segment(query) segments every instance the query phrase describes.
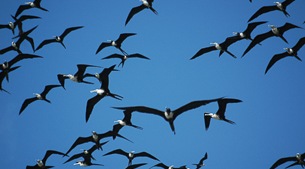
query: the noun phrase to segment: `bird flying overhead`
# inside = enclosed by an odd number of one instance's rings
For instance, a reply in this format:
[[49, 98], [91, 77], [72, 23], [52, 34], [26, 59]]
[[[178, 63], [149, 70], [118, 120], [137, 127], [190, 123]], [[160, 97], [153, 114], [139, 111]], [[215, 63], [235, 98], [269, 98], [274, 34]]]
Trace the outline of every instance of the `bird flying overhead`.
[[113, 54], [103, 58], [101, 59], [108, 59], [117, 58], [121, 59], [121, 61], [118, 66], [122, 65], [122, 67], [123, 67], [126, 60], [130, 58], [138, 58], [150, 60], [149, 58], [141, 54], [137, 53], [133, 54], [126, 55], [118, 54]]
[[13, 71], [19, 68], [21, 66], [17, 66], [15, 67], [4, 69], [4, 70], [0, 72], [0, 91], [3, 91], [9, 94], [10, 94], [7, 90], [3, 89], [2, 84], [3, 80], [7, 77], [8, 79], [8, 74]]
[[23, 33], [23, 21], [27, 20], [28, 19], [40, 19], [40, 17], [31, 15], [22, 15], [21, 17], [17, 18], [13, 16], [12, 17], [14, 20], [14, 22], [10, 22], [7, 24], [0, 24], [0, 29], [9, 29], [11, 30], [14, 35], [15, 33], [15, 28], [18, 27], [19, 33], [19, 35]]
[[192, 164], [196, 166], [196, 169], [199, 169], [205, 165], [203, 162], [208, 158], [208, 154], [206, 152], [204, 156], [204, 157], [200, 159], [201, 160], [197, 163], [199, 164]]
[[293, 161], [295, 162], [290, 165], [285, 168], [287, 168], [297, 165], [301, 165], [302, 168], [304, 168], [305, 164], [304, 160], [305, 158], [305, 153], [301, 154], [298, 153], [294, 156], [281, 158], [276, 161], [270, 168], [270, 169], [274, 169], [283, 164], [287, 162]]
[[48, 10], [42, 7], [41, 6], [41, 0], [35, 0], [32, 2], [28, 2], [24, 5], [20, 5], [15, 14], [15, 18], [16, 17], [20, 14], [25, 10], [27, 10], [33, 8], [37, 8], [44, 11], [48, 11]]
[[37, 160], [37, 164], [33, 166], [26, 166], [26, 169], [44, 169], [53, 168], [53, 166], [47, 166], [46, 163], [47, 159], [52, 155], [55, 154], [62, 155], [66, 155], [63, 153], [58, 151], [52, 150], [47, 150], [45, 154], [45, 155], [42, 160]]

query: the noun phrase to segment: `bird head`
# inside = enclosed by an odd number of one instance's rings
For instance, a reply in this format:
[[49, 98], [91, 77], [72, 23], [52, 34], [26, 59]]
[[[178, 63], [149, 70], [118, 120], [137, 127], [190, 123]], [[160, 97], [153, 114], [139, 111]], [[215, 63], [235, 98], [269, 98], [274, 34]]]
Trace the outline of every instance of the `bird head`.
[[95, 73], [95, 77], [97, 78], [101, 78], [100, 77], [99, 73]]
[[275, 25], [268, 25], [268, 27], [272, 28], [276, 28]]
[[168, 113], [172, 112], [171, 111], [171, 109], [167, 107], [166, 106], [165, 111]]

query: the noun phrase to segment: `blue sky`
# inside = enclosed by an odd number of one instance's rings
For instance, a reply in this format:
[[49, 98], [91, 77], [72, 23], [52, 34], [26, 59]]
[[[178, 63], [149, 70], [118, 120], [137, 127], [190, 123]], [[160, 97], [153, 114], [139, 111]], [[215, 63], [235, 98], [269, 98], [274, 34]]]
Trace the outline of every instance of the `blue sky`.
[[[68, 35], [65, 39], [66, 50], [59, 44], [48, 44], [34, 54], [45, 57], [41, 59], [24, 60], [16, 64], [22, 67], [10, 74], [10, 82], [3, 81], [2, 87], [11, 93], [0, 92], [1, 111], [0, 128], [2, 150], [1, 155], [3, 168], [24, 168], [28, 165], [35, 165], [36, 159], [42, 159], [47, 149], [51, 149], [66, 152], [79, 136], [89, 136], [93, 130], [102, 133], [112, 129], [113, 121], [123, 118], [123, 112], [110, 107], [142, 105], [162, 110], [168, 107], [175, 109], [191, 101], [226, 97], [239, 99], [244, 102], [227, 105], [226, 117], [237, 124], [231, 125], [221, 121], [212, 120], [209, 130], [205, 130], [203, 116], [204, 112], [215, 112], [218, 104], [214, 103], [189, 111], [175, 119], [176, 135], [172, 133], [167, 123], [161, 118], [153, 115], [134, 113], [132, 120], [134, 124], [145, 128], [141, 131], [130, 127], [123, 128], [119, 133], [135, 142], [131, 143], [121, 139], [112, 140], [104, 146], [104, 151], [94, 151], [95, 162], [106, 166], [99, 168], [126, 168], [128, 160], [120, 155], [101, 156], [107, 152], [120, 148], [126, 151], [148, 151], [166, 165], [180, 166], [185, 165], [191, 168], [208, 152], [209, 157], [204, 168], [256, 169], [261, 168], [268, 168], [279, 158], [305, 152], [304, 145], [305, 94], [304, 63], [290, 57], [282, 60], [275, 64], [265, 76], [264, 71], [273, 54], [284, 52], [283, 47], [293, 47], [299, 39], [305, 36], [304, 29], [292, 29], [284, 34], [289, 43], [287, 44], [278, 38], [273, 37], [263, 41], [261, 46], [257, 45], [244, 58], [240, 57], [251, 41], [243, 40], [230, 46], [229, 50], [237, 56], [236, 60], [225, 53], [220, 58], [217, 50], [207, 53], [193, 60], [189, 60], [199, 49], [210, 46], [210, 42], [222, 42], [234, 32], [244, 30], [251, 15], [263, 5], [273, 5], [273, 1], [263, 1], [255, 0], [251, 4], [248, 0], [230, 2], [222, 1], [155, 1], [153, 5], [159, 14], [144, 10], [133, 17], [126, 27], [124, 25], [126, 17], [132, 8], [141, 4], [138, 0], [101, 1], [93, 0], [89, 2], [68, 0], [64, 1], [55, 0], [49, 1], [44, 0], [41, 5], [50, 11], [48, 12], [32, 9], [23, 12], [23, 14], [41, 16], [39, 20], [28, 20], [24, 22], [24, 31], [38, 25], [37, 29], [31, 33], [36, 46], [44, 40], [60, 34], [68, 27], [85, 26]], [[66, 81], [66, 90], [59, 88], [53, 89], [47, 96], [52, 103], [37, 101], [29, 105], [19, 117], [18, 112], [24, 100], [42, 91], [45, 85], [59, 84], [56, 75], [60, 73], [76, 73], [76, 64], [89, 64], [107, 67], [121, 62], [117, 59], [109, 60], [100, 59], [119, 51], [114, 48], [106, 48], [96, 55], [94, 54], [100, 43], [110, 39], [116, 39], [120, 33], [138, 33], [123, 43], [122, 48], [128, 53], [141, 53], [152, 60], [131, 59], [126, 61], [124, 68], [118, 67], [119, 71], [110, 74], [110, 90], [124, 97], [122, 101], [106, 97], [96, 105], [88, 122], [85, 124], [85, 115], [86, 101], [96, 95], [88, 91], [101, 87], [96, 79], [88, 79], [93, 85], [82, 84]], [[291, 16], [286, 18], [281, 12], [276, 11], [264, 14], [253, 21], [269, 21], [252, 31], [252, 37], [270, 30], [268, 24], [280, 26], [287, 22], [303, 27], [305, 1], [297, 0], [286, 8]], [[6, 1], [1, 4], [0, 17], [0, 25], [12, 21], [10, 15], [15, 13], [19, 5], [23, 4], [24, 0]], [[63, 164], [66, 159], [55, 155], [48, 159], [47, 164], [60, 168], [72, 169], [75, 161]], [[13, 35], [10, 30], [1, 29], [0, 34], [0, 49], [4, 48], [11, 44]], [[133, 163], [149, 163], [144, 168], [149, 168], [159, 162], [144, 158], [138, 158]], [[16, 52], [9, 52], [0, 56], [1, 63], [16, 56]], [[92, 144], [87, 143], [75, 148], [69, 155], [81, 152], [81, 149], [89, 149]], [[32, 53], [29, 43], [25, 42], [20, 46], [24, 53]], [[86, 72], [93, 73], [100, 72], [103, 68], [88, 68]], [[304, 60], [305, 52], [304, 46], [299, 52], [299, 57]], [[287, 167], [287, 163], [279, 168]]]

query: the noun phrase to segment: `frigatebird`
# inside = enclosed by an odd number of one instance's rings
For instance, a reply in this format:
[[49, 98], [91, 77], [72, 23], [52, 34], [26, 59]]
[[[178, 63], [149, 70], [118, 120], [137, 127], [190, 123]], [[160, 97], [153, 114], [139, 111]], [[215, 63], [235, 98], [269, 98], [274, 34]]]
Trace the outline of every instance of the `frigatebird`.
[[149, 9], [156, 14], [158, 14], [158, 13], [152, 6], [152, 4], [154, 0], [141, 0], [142, 2], [142, 4], [136, 7], [132, 8], [128, 15], [128, 16], [125, 22], [125, 26], [126, 26], [132, 17], [139, 12], [147, 8], [148, 9]]
[[201, 160], [197, 163], [199, 164], [192, 164], [196, 166], [196, 169], [199, 169], [205, 165], [204, 162], [208, 157], [208, 155], [209, 154], [205, 153], [204, 157], [200, 159]]
[[283, 26], [279, 27], [277, 27], [273, 25], [267, 25], [272, 28], [271, 29], [271, 30], [267, 32], [256, 36], [244, 52], [242, 56], [242, 57], [248, 52], [255, 46], [258, 44], [259, 44], [266, 39], [275, 36], [280, 38], [287, 43], [289, 42], [283, 36], [285, 32], [291, 29], [296, 28], [302, 28], [300, 27], [295, 25], [287, 22]]
[[101, 164], [92, 163], [90, 157], [89, 159], [85, 159], [81, 161], [78, 161], [72, 165], [78, 165], [82, 167], [93, 166], [103, 166], [105, 165]]
[[22, 42], [26, 39], [31, 32], [37, 28], [37, 26], [35, 26], [35, 27], [27, 31], [20, 35], [19, 39], [15, 42], [12, 42], [11, 46], [5, 48], [1, 50], [0, 51], [0, 55], [12, 50], [17, 51], [19, 54], [23, 52], [20, 50], [20, 46]]
[[142, 166], [148, 164], [146, 163], [138, 163], [140, 164], [135, 164], [127, 166], [125, 169], [135, 169]]
[[128, 55], [127, 52], [124, 51], [121, 47], [122, 44], [125, 39], [131, 36], [133, 36], [137, 34], [135, 33], [122, 33], [124, 34], [120, 34], [119, 38], [116, 40], [108, 40], [108, 42], [102, 42], [99, 46], [96, 52], [96, 54], [97, 54], [103, 49], [106, 47], [113, 46], [121, 51], [124, 55]]
[[39, 50], [39, 49], [48, 44], [53, 43], [60, 43], [66, 50], [66, 47], [64, 43], [63, 44], [64, 39], [69, 33], [78, 29], [83, 28], [83, 26], [75, 26], [77, 27], [72, 27], [65, 29], [65, 30], [62, 34], [58, 36], [53, 36], [55, 37], [51, 39], [47, 39], [41, 42], [38, 46], [35, 51]]
[[94, 83], [86, 81], [83, 79], [87, 76], [84, 76], [84, 72], [85, 73], [87, 67], [101, 67], [99, 66], [84, 64], [77, 64], [78, 71], [73, 75], [71, 74], [58, 74], [57, 77], [62, 87], [65, 89], [65, 80], [68, 79], [72, 80], [74, 82], [81, 83], [92, 84]]
[[115, 133], [111, 130], [104, 133], [98, 134], [97, 132], [93, 131], [92, 130], [92, 135], [87, 137], [78, 137], [76, 140], [65, 154], [66, 156], [71, 151], [77, 146], [81, 144], [87, 143], [89, 142], [93, 142], [95, 145], [97, 149], [102, 149], [101, 145], [100, 140], [107, 137], [113, 137], [115, 135], [126, 140], [131, 142], [130, 140], [119, 134]]
[[42, 58], [44, 57], [40, 56], [31, 54], [20, 53], [22, 54], [19, 54], [11, 60], [7, 62], [6, 60], [4, 63], [0, 64], [0, 70], [4, 70], [9, 68], [16, 63], [24, 59]]
[[241, 100], [232, 98], [219, 98], [218, 100], [217, 98], [218, 108], [218, 109], [216, 113], [211, 113], [205, 112], [204, 115], [205, 126], [206, 130], [208, 130], [210, 123], [211, 118], [224, 121], [230, 123], [230, 124], [234, 124], [236, 123], [230, 120], [226, 119], [225, 115], [226, 107], [228, 103], [237, 103], [242, 102]]
[[279, 166], [285, 163], [290, 161], [294, 161], [295, 162], [290, 165], [285, 168], [287, 168], [297, 165], [301, 165], [302, 168], [304, 168], [305, 164], [305, 160], [304, 162], [305, 157], [305, 153], [302, 154], [298, 153], [294, 156], [281, 158], [276, 161], [270, 168], [270, 169], [274, 169]]
[[121, 149], [116, 149], [114, 150], [109, 152], [103, 155], [104, 156], [115, 154], [123, 155], [124, 156], [128, 158], [128, 166], [132, 165], [132, 162], [134, 158], [139, 157], [146, 157], [159, 161], [161, 161], [152, 155], [146, 152], [143, 152], [135, 153], [135, 151], [133, 151], [127, 152]]
[[274, 1], [275, 5], [269, 6], [265, 6], [261, 7], [258, 11], [253, 14], [248, 21], [249, 22], [256, 18], [260, 15], [268, 12], [275, 11], [275, 10], [282, 11], [285, 15], [286, 17], [290, 16], [286, 10], [286, 7], [294, 1], [295, 0], [285, 0], [285, 1], [281, 3], [282, 2], [275, 2]]
[[10, 94], [8, 91], [2, 88], [2, 83], [5, 77], [8, 77], [8, 74], [13, 71], [19, 68], [21, 66], [17, 66], [15, 67], [4, 69], [4, 70], [0, 72], [0, 91], [3, 91], [9, 94]]
[[149, 168], [158, 167], [165, 169], [189, 169], [185, 166], [187, 165], [185, 165], [178, 167], [179, 168], [172, 166], [174, 165], [168, 166], [162, 163], [159, 163]]
[[53, 166], [47, 166], [46, 163], [47, 160], [52, 154], [65, 155], [64, 153], [58, 151], [52, 150], [47, 150], [45, 154], [45, 155], [42, 160], [37, 160], [37, 164], [33, 166], [26, 166], [26, 169], [47, 169], [55, 167]]
[[23, 103], [19, 112], [19, 116], [21, 114], [28, 105], [37, 100], [41, 100], [45, 101], [49, 103], [51, 103], [51, 101], [46, 98], [46, 96], [49, 92], [52, 89], [58, 87], [60, 87], [60, 85], [49, 85], [45, 86], [45, 87], [42, 93], [38, 94], [40, 93], [34, 93], [35, 96], [31, 98], [25, 99], [25, 101]]
[[286, 57], [290, 56], [294, 57], [300, 61], [302, 61], [298, 55], [298, 52], [301, 47], [305, 44], [305, 37], [301, 38], [300, 38], [296, 45], [294, 47], [290, 48], [284, 48], [285, 52], [278, 54], [274, 55], [270, 61], [265, 71], [265, 75], [271, 67], [278, 61]]
[[11, 30], [14, 35], [15, 33], [15, 28], [18, 27], [19, 33], [19, 35], [23, 33], [23, 29], [22, 27], [23, 23], [22, 22], [28, 19], [38, 19], [41, 17], [30, 15], [22, 15], [21, 17], [17, 18], [13, 16], [11, 16], [14, 20], [14, 22], [10, 22], [7, 24], [0, 24], [0, 29], [9, 29]]
[[[99, 81], [102, 85], [103, 81], [105, 83], [109, 83], [109, 74], [113, 71], [119, 71], [115, 69], [114, 69], [116, 65], [113, 65], [108, 68], [104, 68], [102, 72], [93, 74], [87, 73], [83, 76], [86, 77], [94, 77], [99, 80]], [[107, 85], [108, 87], [108, 84]]]
[[137, 111], [138, 112], [151, 114], [160, 116], [170, 124], [171, 129], [174, 133], [175, 134], [174, 120], [181, 114], [189, 110], [194, 109], [212, 102], [217, 101], [217, 99], [214, 99], [210, 100], [205, 100], [193, 101], [182, 106], [175, 110], [171, 110], [171, 109], [166, 107], [166, 109], [165, 111], [161, 111], [153, 108], [142, 106], [124, 107], [113, 107], [113, 108], [131, 112]]
[[134, 53], [134, 54], [125, 55], [119, 54], [113, 54], [103, 58], [101, 59], [108, 59], [117, 58], [121, 59], [121, 61], [118, 66], [122, 65], [122, 67], [123, 67], [126, 60], [130, 58], [140, 58], [150, 60], [149, 58], [143, 55], [138, 53]]
[[16, 17], [20, 14], [25, 10], [33, 8], [37, 8], [44, 11], [48, 11], [48, 10], [42, 7], [41, 6], [41, 0], [35, 0], [32, 2], [26, 2], [26, 4], [24, 5], [20, 5], [15, 14], [15, 18]]

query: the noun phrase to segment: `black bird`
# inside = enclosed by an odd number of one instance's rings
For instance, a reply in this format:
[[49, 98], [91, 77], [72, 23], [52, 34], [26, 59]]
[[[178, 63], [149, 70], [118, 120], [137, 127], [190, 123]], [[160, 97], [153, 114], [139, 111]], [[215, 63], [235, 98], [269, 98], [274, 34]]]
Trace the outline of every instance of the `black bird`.
[[28, 19], [38, 19], [41, 17], [30, 15], [22, 15], [21, 17], [17, 18], [13, 16], [11, 16], [14, 20], [14, 22], [10, 22], [7, 24], [0, 24], [0, 29], [9, 29], [11, 30], [14, 35], [15, 33], [15, 28], [18, 27], [19, 33], [19, 34], [23, 33], [23, 29], [22, 27], [23, 23], [22, 22]]
[[58, 151], [52, 150], [47, 150], [45, 154], [45, 155], [42, 160], [37, 160], [37, 164], [33, 166], [26, 166], [26, 169], [47, 169], [55, 167], [53, 166], [47, 166], [46, 163], [47, 160], [52, 154], [65, 155], [64, 153]]
[[93, 166], [103, 166], [105, 165], [101, 164], [92, 163], [90, 158], [88, 159], [84, 159], [83, 161], [79, 161], [75, 163], [74, 164], [74, 165], [78, 165], [82, 167]]
[[271, 67], [278, 61], [286, 57], [290, 56], [294, 57], [300, 61], [302, 61], [298, 55], [298, 51], [305, 43], [305, 37], [304, 37], [300, 39], [299, 40], [295, 46], [291, 48], [285, 48], [283, 49], [287, 51], [279, 54], [274, 55], [270, 61], [265, 71], [265, 75]]
[[92, 90], [89, 92], [93, 93], [97, 93], [96, 96], [93, 97], [87, 101], [86, 110], [86, 122], [88, 121], [94, 107], [96, 103], [97, 103], [103, 98], [106, 96], [109, 96], [113, 98], [118, 100], [122, 100], [123, 97], [119, 95], [112, 93], [111, 92], [109, 89], [109, 77], [108, 77], [110, 73], [113, 69], [115, 65], [110, 67], [110, 71], [108, 70], [107, 69], [107, 73], [105, 73], [102, 79], [101, 78], [102, 82], [101, 87], [98, 89]]
[[140, 163], [138, 164], [134, 164], [127, 167], [124, 169], [135, 169], [142, 166], [148, 164], [146, 163]]
[[71, 32], [81, 28], [83, 28], [83, 26], [78, 26], [76, 27], [72, 27], [65, 29], [65, 31], [59, 36], [53, 36], [55, 37], [51, 39], [47, 39], [41, 42], [38, 46], [35, 51], [39, 50], [39, 49], [48, 44], [53, 43], [60, 43], [66, 50], [66, 47], [63, 42], [65, 37]]
[[52, 89], [58, 87], [60, 87], [60, 85], [49, 85], [45, 86], [45, 87], [42, 93], [38, 94], [39, 93], [34, 93], [35, 95], [35, 97], [29, 98], [24, 101], [19, 112], [19, 116], [21, 114], [28, 105], [37, 100], [43, 100], [49, 103], [51, 103], [51, 101], [46, 98], [46, 96], [49, 92]]
[[185, 165], [178, 167], [179, 168], [172, 166], [174, 165], [168, 166], [162, 163], [159, 163], [149, 168], [158, 167], [166, 169], [189, 169], [185, 166], [187, 165]]
[[133, 54], [127, 55], [116, 54], [113, 54], [103, 58], [101, 59], [108, 59], [117, 58], [121, 59], [121, 61], [118, 66], [122, 65], [122, 67], [123, 67], [126, 60], [130, 58], [140, 58], [150, 60], [149, 58], [141, 54], [137, 53]]
[[16, 63], [24, 59], [42, 58], [44, 57], [36, 55], [30, 54], [26, 54], [22, 53], [20, 54], [19, 54], [11, 60], [7, 62], [6, 60], [3, 64], [0, 64], [0, 70], [4, 70], [9, 68]]
[[116, 149], [103, 155], [104, 156], [115, 154], [123, 155], [124, 156], [128, 158], [128, 166], [132, 165], [132, 162], [134, 158], [139, 157], [147, 157], [158, 161], [160, 160], [150, 154], [146, 152], [143, 152], [135, 153], [135, 151], [127, 152], [123, 151], [125, 150], [120, 149]]
[[116, 65], [112, 65], [112, 66], [108, 68], [104, 68], [102, 72], [93, 74], [87, 73], [83, 76], [86, 77], [94, 77], [99, 80], [99, 81], [102, 85], [102, 82], [107, 83], [109, 83], [109, 74], [113, 71], [119, 71], [115, 69], [114, 69]]
[[125, 22], [125, 26], [126, 26], [132, 17], [139, 12], [147, 8], [148, 9], [149, 9], [156, 14], [158, 14], [158, 13], [152, 6], [152, 4], [154, 0], [141, 0], [142, 2], [143, 3], [139, 6], [132, 8]]
[[231, 44], [237, 42], [237, 41], [245, 39], [253, 41], [252, 37], [251, 36], [252, 31], [258, 26], [267, 22], [268, 21], [260, 21], [262, 22], [257, 22], [249, 23], [246, 29], [242, 32], [234, 32], [232, 33], [236, 36], [228, 37], [228, 39], [232, 40]]
[[217, 99], [212, 99], [214, 100], [204, 100], [194, 101], [182, 106], [181, 107], [177, 109], [172, 111], [170, 108], [166, 108], [166, 110], [165, 111], [161, 111], [156, 109], [143, 106], [125, 107], [112, 107], [114, 108], [122, 110], [131, 112], [135, 111], [145, 113], [161, 116], [165, 120], [168, 122], [171, 128], [171, 129], [174, 133], [175, 134], [174, 120], [181, 114], [189, 110], [194, 109], [212, 102], [215, 101], [217, 101]]
[[236, 42], [234, 40], [230, 39], [227, 38], [225, 41], [219, 44], [215, 42], [211, 43], [210, 44], [214, 46], [204, 47], [206, 48], [201, 48], [191, 59], [191, 60], [196, 58], [206, 53], [216, 50], [220, 50], [219, 57], [224, 53], [222, 52], [225, 52], [232, 56], [234, 58], [236, 58], [236, 56], [230, 52], [229, 53], [228, 48], [232, 43]]
[[20, 5], [15, 14], [15, 18], [16, 17], [20, 14], [25, 10], [32, 8], [37, 8], [44, 11], [48, 11], [48, 10], [42, 7], [41, 6], [41, 0], [35, 0], [32, 2], [28, 2], [24, 5]]
[[226, 119], [225, 115], [226, 107], [228, 103], [237, 103], [242, 102], [241, 100], [232, 98], [221, 98], [217, 100], [218, 104], [218, 109], [216, 113], [211, 113], [205, 112], [204, 114], [205, 126], [206, 130], [208, 130], [210, 123], [211, 118], [224, 121], [230, 123], [230, 124], [234, 124], [236, 123], [230, 120]]
[[65, 89], [65, 80], [68, 79], [73, 80], [71, 81], [79, 83], [94, 84], [91, 82], [85, 81], [84, 78], [85, 78], [84, 74], [86, 70], [87, 67], [100, 67], [98, 66], [83, 64], [77, 64], [78, 71], [73, 75], [71, 74], [58, 74], [57, 77], [62, 87]]
[[285, 14], [286, 17], [290, 16], [286, 10], [286, 7], [293, 2], [295, 1], [293, 0], [285, 0], [285, 1], [281, 3], [279, 2], [275, 2], [274, 1], [275, 5], [269, 6], [265, 6], [261, 7], [258, 11], [253, 14], [248, 21], [249, 22], [256, 18], [260, 15], [268, 12], [276, 10], [281, 11]]
[[22, 42], [26, 39], [31, 32], [37, 28], [37, 26], [35, 26], [35, 27], [25, 32], [21, 35], [20, 36], [16, 43], [14, 42], [12, 42], [11, 46], [8, 47], [1, 50], [0, 51], [0, 55], [12, 50], [17, 51], [19, 54], [23, 52], [20, 50], [20, 46]]
[[259, 44], [266, 39], [275, 36], [280, 38], [287, 43], [289, 42], [283, 36], [285, 32], [291, 29], [296, 28], [302, 28], [300, 27], [287, 22], [283, 26], [279, 27], [278, 28], [273, 25], [267, 25], [272, 28], [271, 29], [271, 30], [267, 32], [256, 36], [244, 52], [242, 56], [242, 57], [248, 52], [256, 45]]
[[19, 68], [21, 66], [15, 66], [17, 67], [8, 68], [0, 72], [0, 91], [3, 91], [9, 94], [10, 94], [8, 91], [2, 88], [2, 83], [5, 77], [8, 77], [8, 74], [13, 71]]
[[100, 140], [107, 137], [113, 137], [113, 135], [115, 135], [126, 140], [131, 142], [130, 140], [126, 138], [119, 134], [115, 133], [111, 130], [104, 133], [99, 134], [94, 131], [93, 131], [91, 136], [85, 137], [78, 137], [76, 140], [65, 154], [66, 156], [71, 151], [77, 146], [81, 144], [88, 143], [88, 142], [92, 142], [94, 143], [96, 148], [99, 149], [103, 148], [101, 146]]
[[296, 156], [288, 157], [281, 158], [276, 161], [270, 168], [270, 169], [274, 169], [279, 166], [283, 164], [284, 163], [291, 161], [296, 161], [287, 167], [285, 168], [287, 168], [297, 165], [301, 165], [302, 168], [304, 168], [305, 164], [304, 160], [305, 158], [305, 153], [301, 154], [297, 153]]
[[199, 169], [205, 165], [203, 162], [208, 158], [208, 154], [206, 152], [205, 155], [203, 158], [201, 158], [198, 164], [192, 164], [196, 166], [196, 169]]
[[115, 40], [108, 40], [108, 42], [102, 42], [98, 48], [96, 52], [96, 54], [100, 52], [103, 48], [111, 46], [113, 46], [120, 50], [124, 55], [128, 55], [121, 47], [121, 45], [125, 39], [129, 37], [129, 36], [133, 36], [137, 34], [135, 33], [123, 33], [122, 35], [121, 33], [118, 39], [114, 41]]

